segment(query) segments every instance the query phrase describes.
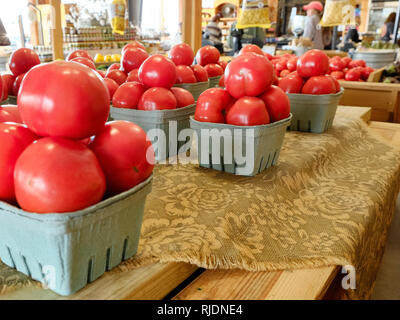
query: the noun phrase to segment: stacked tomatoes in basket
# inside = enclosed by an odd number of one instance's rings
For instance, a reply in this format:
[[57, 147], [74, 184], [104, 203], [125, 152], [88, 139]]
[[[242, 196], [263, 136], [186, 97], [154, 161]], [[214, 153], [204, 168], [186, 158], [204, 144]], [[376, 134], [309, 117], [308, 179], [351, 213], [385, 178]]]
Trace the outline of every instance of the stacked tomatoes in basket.
[[279, 87], [287, 93], [295, 93], [319, 95], [328, 94], [333, 94], [339, 92], [341, 88], [339, 83], [335, 77], [329, 75], [329, 58], [323, 51], [314, 49], [316, 50], [310, 50], [305, 53], [299, 58], [293, 58], [287, 61], [291, 65], [296, 63], [296, 70], [288, 74], [279, 80]]
[[19, 121], [0, 123], [0, 200], [19, 205], [25, 211], [40, 213], [55, 213], [70, 212], [83, 209], [99, 202], [106, 197], [112, 196], [128, 190], [148, 178], [152, 174], [154, 159], [154, 152], [145, 132], [138, 126], [130, 122], [120, 121], [106, 123], [110, 109], [110, 98], [107, 88], [102, 79], [96, 72], [82, 63], [83, 59], [91, 60], [83, 57], [78, 62], [56, 61], [51, 63], [38, 65], [30, 69], [24, 76], [18, 95], [18, 107]]
[[239, 56], [235, 58], [227, 65], [224, 75], [225, 89], [217, 88], [208, 89], [200, 95], [196, 105], [195, 120], [204, 122], [223, 123], [241, 126], [247, 126], [262, 125], [288, 118], [290, 114], [290, 103], [288, 97], [279, 87], [272, 85], [274, 78], [274, 70], [272, 64], [265, 55], [254, 52], [242, 52]]

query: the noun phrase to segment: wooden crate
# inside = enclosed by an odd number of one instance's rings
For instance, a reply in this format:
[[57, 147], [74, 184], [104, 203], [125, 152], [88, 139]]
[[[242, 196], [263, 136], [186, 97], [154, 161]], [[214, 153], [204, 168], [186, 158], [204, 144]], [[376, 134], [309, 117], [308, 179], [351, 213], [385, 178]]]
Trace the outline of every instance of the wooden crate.
[[399, 95], [400, 91], [400, 85], [396, 84], [391, 84], [372, 82], [363, 82], [339, 81], [344, 89], [344, 93], [339, 103], [340, 105], [351, 106], [357, 106], [372, 107], [372, 121], [378, 121], [393, 122], [400, 123], [400, 99]]

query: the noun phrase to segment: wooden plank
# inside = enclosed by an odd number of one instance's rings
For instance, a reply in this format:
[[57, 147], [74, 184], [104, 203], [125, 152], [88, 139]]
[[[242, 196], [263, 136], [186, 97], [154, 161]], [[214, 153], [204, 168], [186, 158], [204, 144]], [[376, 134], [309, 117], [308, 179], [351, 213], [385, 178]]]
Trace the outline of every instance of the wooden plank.
[[382, 78], [383, 72], [385, 68], [379, 68], [381, 69], [377, 69], [370, 74], [368, 78], [367, 82], [380, 82], [380, 81]]
[[163, 298], [199, 268], [196, 266], [184, 263], [174, 263], [162, 264], [158, 263], [124, 272], [108, 272], [100, 278], [75, 294], [68, 297], [62, 297], [49, 290], [38, 288], [22, 288], [0, 296], [0, 300], [78, 300], [138, 300], [161, 299]]
[[63, 33], [61, 21], [61, 0], [50, 0], [50, 5], [52, 5], [54, 9], [53, 13], [54, 15], [54, 19], [55, 25], [53, 29], [51, 29], [51, 35], [53, 50], [53, 58], [54, 60], [59, 59], [64, 59], [63, 46]]
[[395, 146], [400, 147], [400, 124], [396, 123], [392, 123], [380, 122], [371, 121], [370, 123], [370, 127], [373, 131], [377, 133], [386, 139], [392, 144]]
[[291, 299], [308, 300], [321, 299], [338, 272], [339, 268], [336, 266], [322, 268], [294, 270], [290, 271], [260, 272], [249, 272], [241, 270], [209, 270], [204, 272], [189, 285], [173, 298], [176, 300], [280, 300]]
[[369, 107], [349, 106], [338, 106], [337, 113], [338, 116], [355, 119], [362, 119], [363, 121], [368, 122], [371, 120], [372, 109]]

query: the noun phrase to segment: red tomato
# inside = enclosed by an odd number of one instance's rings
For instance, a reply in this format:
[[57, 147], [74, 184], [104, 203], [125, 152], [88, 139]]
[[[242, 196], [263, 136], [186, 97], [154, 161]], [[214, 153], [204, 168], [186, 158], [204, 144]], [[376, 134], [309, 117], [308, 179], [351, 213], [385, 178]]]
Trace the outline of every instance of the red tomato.
[[106, 75], [106, 72], [102, 70], [94, 70], [104, 79]]
[[263, 93], [260, 97], [264, 102], [271, 122], [275, 122], [284, 119], [288, 118], [290, 114], [290, 101], [288, 97], [282, 89], [276, 86], [271, 86], [267, 91]]
[[99, 162], [94, 153], [80, 142], [61, 138], [44, 138], [28, 146], [17, 160], [14, 173], [15, 191], [18, 203], [24, 210], [37, 213], [56, 213], [71, 212], [84, 209], [99, 202], [103, 197], [106, 187], [105, 177]]
[[291, 72], [295, 71], [297, 68], [297, 62], [298, 58], [296, 57], [292, 57], [294, 58], [291, 58], [287, 61], [286, 66], [287, 64], [287, 69]]
[[140, 99], [138, 104], [137, 109], [142, 110], [146, 110], [150, 111], [154, 110], [175, 109], [177, 106], [177, 101], [173, 93], [169, 90], [165, 88], [161, 87], [153, 87], [144, 92]]
[[349, 57], [343, 57], [341, 60], [344, 66], [344, 68], [348, 67], [349, 63], [353, 60]]
[[187, 44], [184, 43], [173, 46], [171, 49], [168, 56], [174, 63], [177, 66], [182, 65], [189, 66], [193, 63], [194, 59], [194, 54], [193, 49]]
[[224, 60], [220, 60], [218, 63], [223, 69], [224, 70], [225, 70], [228, 63], [228, 62]]
[[136, 124], [126, 121], [113, 121], [107, 123], [101, 132], [95, 138], [89, 146], [97, 156], [105, 175], [107, 183], [107, 195], [114, 195], [128, 190], [147, 179], [152, 173], [154, 166], [154, 151], [151, 143], [147, 138], [145, 131]]
[[197, 82], [204, 82], [208, 81], [208, 75], [206, 70], [202, 66], [198, 65], [193, 65], [191, 67], [197, 80]]
[[275, 65], [275, 68], [277, 72], [280, 72], [286, 69], [287, 67], [287, 61], [284, 59], [279, 60]]
[[345, 68], [342, 70], [345, 75], [349, 70], [349, 68]]
[[117, 69], [114, 69], [107, 72], [105, 77], [108, 78], [112, 79], [119, 85], [123, 84], [126, 80], [127, 79], [127, 75], [122, 71]]
[[164, 56], [160, 55], [153, 55], [146, 60], [141, 66], [139, 70], [139, 79], [145, 86], [150, 87], [161, 87], [169, 89], [175, 84], [176, 80], [176, 67], [174, 63], [168, 58]]
[[140, 67], [145, 60], [149, 57], [148, 53], [144, 50], [137, 47], [130, 47], [123, 51], [122, 54], [121, 61], [121, 65], [120, 69], [126, 73], [127, 74], [134, 69], [140, 68]]
[[20, 48], [13, 52], [10, 58], [9, 67], [13, 75], [16, 76], [25, 73], [31, 69], [33, 67], [41, 63], [38, 54], [34, 51], [32, 49], [24, 48]]
[[237, 100], [232, 106], [227, 113], [226, 117], [226, 121], [228, 124], [242, 126], [249, 126], [262, 125], [270, 123], [270, 119], [264, 102], [260, 98], [254, 97], [250, 97], [246, 96]]
[[210, 88], [203, 92], [199, 97], [197, 101], [195, 113], [195, 120], [203, 122], [224, 123], [225, 119], [224, 114], [227, 108], [232, 104], [233, 100], [227, 91], [221, 88]]
[[222, 75], [219, 81], [219, 84], [217, 84], [221, 87], [225, 87], [225, 84], [224, 77], [225, 79], [224, 75]]
[[[12, 123], [0, 123], [0, 139], [1, 143], [0, 154], [0, 200], [10, 202], [15, 202], [14, 181], [14, 176], [13, 178], [15, 164], [20, 155], [28, 145], [37, 139], [37, 136], [24, 126], [20, 124]], [[25, 180], [27, 185], [29, 180]], [[0, 111], [0, 118], [1, 116], [1, 109]]]
[[92, 70], [79, 64], [62, 61], [55, 61], [32, 69], [26, 75], [22, 83], [18, 96], [18, 105], [21, 116], [25, 124], [33, 131], [41, 136], [56, 136], [74, 139], [82, 139], [94, 135], [101, 130], [108, 118], [110, 107], [108, 89], [100, 77]]
[[181, 88], [176, 87], [172, 87], [171, 90], [175, 97], [177, 101], [177, 108], [185, 107], [191, 105], [193, 105], [195, 102], [193, 95], [188, 90]]
[[264, 53], [264, 55], [268, 60], [272, 60], [273, 58], [273, 56], [272, 55], [268, 53]]
[[69, 61], [77, 57], [83, 57], [93, 61], [93, 59], [90, 55], [86, 50], [76, 50], [72, 52], [67, 56], [66, 61]]
[[273, 67], [270, 61], [263, 56], [252, 53], [245, 53], [232, 60], [228, 65], [225, 71], [225, 84], [226, 88], [231, 95], [237, 99], [243, 96], [257, 96], [269, 88], [273, 80]]
[[111, 71], [112, 70], [119, 70], [121, 67], [120, 63], [114, 63], [112, 64], [108, 67], [107, 72]]
[[345, 66], [344, 66], [343, 62], [339, 59], [331, 59], [329, 63], [330, 71], [342, 71]]
[[130, 71], [127, 77], [126, 82], [140, 82], [138, 74], [139, 70], [140, 69], [132, 69], [134, 70]]
[[18, 107], [15, 105], [4, 105], [0, 106], [0, 123], [7, 122], [13, 122], [22, 124], [23, 122], [19, 114]]
[[338, 80], [343, 79], [344, 79], [344, 72], [340, 71], [332, 71], [330, 75], [334, 78]]
[[134, 42], [131, 42], [125, 45], [122, 50], [122, 53], [128, 49], [129, 48], [139, 48], [146, 51], [146, 50], [145, 46], [141, 43], [137, 41], [132, 41]]
[[16, 77], [12, 87], [12, 95], [14, 96], [18, 96], [19, 91], [21, 83], [24, 78], [26, 74], [27, 73], [22, 73], [24, 74], [21, 74]]
[[308, 79], [305, 83], [302, 89], [302, 93], [305, 94], [321, 95], [322, 94], [331, 94], [336, 92], [336, 87], [333, 81], [332, 82], [332, 77], [328, 77], [324, 75], [322, 76], [314, 76]]
[[252, 44], [247, 44], [240, 50], [239, 55], [240, 55], [247, 52], [252, 52], [257, 54], [264, 55], [264, 53], [261, 48], [256, 45]]
[[144, 92], [143, 84], [136, 82], [126, 82], [119, 87], [116, 91], [113, 97], [112, 102], [113, 106], [117, 108], [121, 108], [136, 109], [138, 103], [141, 97]]
[[109, 78], [104, 78], [104, 82], [106, 85], [109, 93], [110, 101], [112, 101], [112, 99], [115, 93], [119, 86], [113, 79]]
[[5, 85], [6, 85], [8, 89], [8, 95], [12, 95], [12, 91], [14, 80], [15, 82], [15, 76], [11, 74], [6, 74], [2, 75], [2, 77]]
[[0, 101], [3, 101], [8, 99], [8, 89], [7, 85], [4, 81], [2, 77], [0, 76], [1, 90], [2, 90], [1, 99]]
[[199, 49], [196, 55], [196, 60], [199, 65], [204, 66], [211, 63], [218, 63], [218, 62], [220, 58], [220, 52], [214, 46], [208, 45]]
[[279, 82], [278, 86], [286, 93], [300, 93], [303, 85], [303, 80], [301, 77], [296, 74], [290, 74], [284, 78], [280, 79]]
[[204, 67], [207, 72], [209, 78], [214, 77], [221, 76], [224, 72], [223, 68], [218, 64], [208, 64]]
[[96, 67], [93, 61], [87, 58], [83, 57], [78, 57], [68, 60], [71, 62], [79, 63], [88, 67], [94, 70], [96, 70]]
[[363, 80], [368, 80], [369, 76], [374, 70], [373, 68], [369, 67], [364, 67], [361, 72], [361, 76]]
[[176, 68], [176, 82], [177, 84], [188, 83], [195, 83], [198, 81], [197, 80], [192, 69], [188, 66], [186, 65], [178, 65]]
[[285, 69], [280, 72], [280, 77], [283, 78], [287, 76], [291, 73], [288, 69]]
[[360, 80], [361, 76], [361, 74], [359, 70], [357, 69], [350, 69], [345, 75], [345, 80], [348, 81], [356, 81]]
[[326, 77], [330, 78], [333, 82], [335, 86], [335, 93], [339, 92], [341, 89], [341, 87], [339, 81], [334, 77], [330, 75], [326, 75]]
[[350, 62], [348, 66], [350, 67], [348, 68], [362, 67], [366, 67], [366, 64], [364, 60], [354, 60]]
[[321, 50], [314, 49], [308, 51], [301, 56], [298, 60], [297, 67], [297, 71], [299, 75], [304, 78], [307, 78], [315, 76], [325, 75], [329, 70], [329, 57]]

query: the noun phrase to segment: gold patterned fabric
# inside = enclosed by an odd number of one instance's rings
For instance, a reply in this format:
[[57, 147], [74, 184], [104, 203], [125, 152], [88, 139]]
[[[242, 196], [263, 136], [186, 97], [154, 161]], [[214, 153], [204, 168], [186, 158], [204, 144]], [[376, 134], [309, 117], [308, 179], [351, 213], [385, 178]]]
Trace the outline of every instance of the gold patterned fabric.
[[[337, 116], [332, 130], [323, 134], [287, 132], [278, 165], [254, 177], [241, 177], [191, 165], [161, 165], [156, 167], [152, 192], [147, 199], [138, 255], [110, 272], [118, 272], [153, 262], [187, 262], [206, 268], [237, 268], [253, 271], [320, 267], [332, 265], [353, 265], [357, 274], [356, 289], [345, 291], [349, 299], [361, 299], [369, 297], [384, 249], [387, 231], [391, 221], [400, 181], [400, 153], [375, 137], [364, 123]], [[26, 277], [20, 276], [20, 281], [15, 280], [18, 274], [0, 264], [0, 292], [15, 286], [28, 285]]]

